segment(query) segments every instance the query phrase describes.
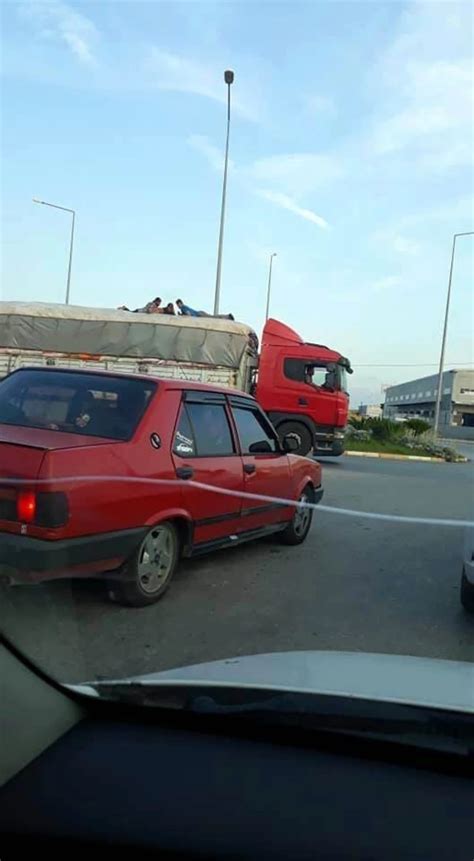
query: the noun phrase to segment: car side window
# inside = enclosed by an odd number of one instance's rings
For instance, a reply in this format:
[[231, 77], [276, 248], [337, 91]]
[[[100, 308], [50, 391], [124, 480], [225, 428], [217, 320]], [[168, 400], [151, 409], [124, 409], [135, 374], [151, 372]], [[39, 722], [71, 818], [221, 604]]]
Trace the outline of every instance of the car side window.
[[196, 455], [196, 447], [193, 433], [186, 407], [183, 406], [175, 434], [173, 448], [173, 452], [183, 457], [191, 457]]
[[224, 404], [202, 403], [196, 403], [188, 402], [186, 406], [186, 410], [195, 442], [196, 456], [220, 456], [236, 454], [232, 434]]
[[264, 417], [258, 410], [250, 409], [243, 407], [233, 406], [233, 413], [237, 428], [243, 454], [266, 453], [275, 453], [280, 451], [277, 439]]

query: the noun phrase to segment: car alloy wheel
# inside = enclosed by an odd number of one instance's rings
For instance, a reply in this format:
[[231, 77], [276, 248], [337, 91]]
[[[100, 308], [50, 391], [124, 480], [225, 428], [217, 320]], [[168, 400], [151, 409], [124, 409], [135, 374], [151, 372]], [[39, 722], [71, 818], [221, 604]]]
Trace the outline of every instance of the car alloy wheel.
[[139, 551], [137, 565], [137, 578], [141, 589], [148, 595], [152, 595], [160, 590], [169, 577], [174, 565], [177, 549], [176, 534], [166, 523], [155, 527], [149, 532], [143, 541]]
[[[299, 505], [296, 509], [293, 520], [293, 526], [295, 534], [299, 537], [304, 536], [308, 530], [311, 522], [311, 510], [308, 506]], [[306, 503], [310, 502], [308, 495], [304, 491], [299, 498], [299, 503]]]

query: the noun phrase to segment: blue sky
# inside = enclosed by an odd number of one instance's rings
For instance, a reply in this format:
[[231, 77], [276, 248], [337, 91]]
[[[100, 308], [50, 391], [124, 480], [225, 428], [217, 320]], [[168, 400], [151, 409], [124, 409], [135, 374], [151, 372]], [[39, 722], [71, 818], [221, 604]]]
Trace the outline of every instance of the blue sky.
[[[263, 322], [269, 253], [276, 251], [271, 314], [295, 327], [308, 340], [326, 343], [351, 357], [357, 371], [351, 382], [353, 401], [380, 401], [382, 385], [433, 372], [438, 356], [452, 233], [474, 229], [472, 194], [473, 115], [472, 110], [472, 5], [453, 2], [284, 2], [200, 3], [116, 2], [70, 3], [54, 2], [3, 2], [2, 11], [3, 192], [2, 197], [2, 299], [61, 302], [64, 295], [68, 247], [68, 215], [31, 203], [33, 195], [77, 210], [71, 302], [96, 306], [138, 305], [158, 294], [168, 301], [180, 296], [192, 306], [212, 309], [225, 127], [224, 68], [234, 68], [230, 171], [222, 283], [222, 308], [260, 330]], [[473, 361], [473, 238], [458, 242], [447, 355], [448, 364]]]

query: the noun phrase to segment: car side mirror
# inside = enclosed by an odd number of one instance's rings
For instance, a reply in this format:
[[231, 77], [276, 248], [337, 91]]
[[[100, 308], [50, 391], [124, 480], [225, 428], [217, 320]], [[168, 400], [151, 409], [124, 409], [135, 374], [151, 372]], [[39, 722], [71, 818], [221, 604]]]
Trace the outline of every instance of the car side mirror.
[[272, 448], [270, 444], [267, 440], [261, 440], [254, 443], [249, 446], [249, 453], [255, 454], [260, 453], [272, 453]]
[[284, 452], [289, 453], [297, 451], [299, 447], [299, 442], [297, 436], [293, 434], [289, 433], [284, 436], [281, 442], [282, 446]]

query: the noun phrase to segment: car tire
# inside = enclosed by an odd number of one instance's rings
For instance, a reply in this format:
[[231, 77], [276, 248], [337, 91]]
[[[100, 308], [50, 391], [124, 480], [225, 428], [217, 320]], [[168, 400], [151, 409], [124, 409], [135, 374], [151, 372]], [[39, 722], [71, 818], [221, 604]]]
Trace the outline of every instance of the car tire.
[[470, 613], [474, 613], [474, 585], [467, 578], [464, 568], [463, 568], [461, 580], [460, 596], [461, 604], [466, 611]]
[[131, 558], [121, 570], [120, 579], [115, 580], [109, 587], [109, 598], [116, 603], [131, 607], [142, 607], [150, 605], [159, 600], [168, 588], [178, 563], [180, 554], [180, 544], [178, 532], [174, 524], [170, 521], [164, 521], [151, 528]]
[[313, 448], [313, 440], [311, 432], [303, 423], [296, 421], [287, 421], [278, 426], [277, 431], [280, 440], [281, 442], [286, 435], [291, 434], [298, 439], [298, 449], [292, 453], [302, 456], [307, 455]]
[[[297, 507], [294, 512], [293, 517], [284, 530], [279, 535], [280, 541], [287, 545], [297, 545], [303, 543], [307, 536], [311, 526], [313, 514], [313, 508], [305, 508]], [[308, 485], [302, 492], [299, 497], [299, 502], [313, 502], [314, 496], [312, 487]]]

